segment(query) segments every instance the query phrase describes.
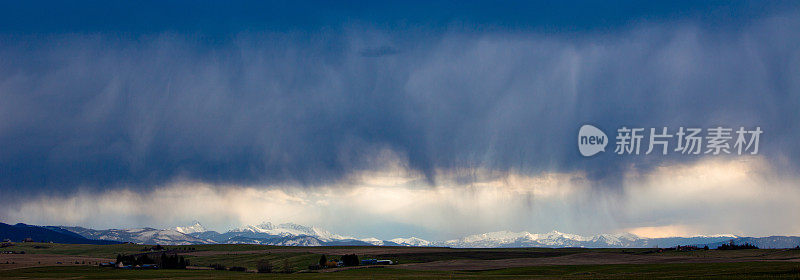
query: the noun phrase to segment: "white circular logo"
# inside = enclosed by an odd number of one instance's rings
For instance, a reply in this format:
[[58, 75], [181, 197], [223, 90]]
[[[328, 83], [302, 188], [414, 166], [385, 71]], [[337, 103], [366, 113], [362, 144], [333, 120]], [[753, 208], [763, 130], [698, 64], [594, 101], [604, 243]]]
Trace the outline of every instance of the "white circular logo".
[[607, 136], [604, 132], [597, 128], [591, 125], [583, 125], [580, 129], [578, 135], [578, 147], [581, 154], [586, 157], [592, 156], [602, 151], [605, 151], [605, 148], [609, 140]]

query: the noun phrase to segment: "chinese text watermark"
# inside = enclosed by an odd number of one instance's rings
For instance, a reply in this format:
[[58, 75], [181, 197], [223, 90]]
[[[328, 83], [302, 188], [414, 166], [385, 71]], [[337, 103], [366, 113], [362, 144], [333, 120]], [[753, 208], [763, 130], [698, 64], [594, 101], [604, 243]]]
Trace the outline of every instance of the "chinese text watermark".
[[[647, 128], [622, 126], [616, 130], [614, 153], [620, 155], [640, 155], [659, 154], [666, 155], [672, 153], [676, 153], [692, 155], [709, 154], [709, 155], [734, 154], [740, 155], [747, 154], [758, 155], [760, 134], [764, 133], [759, 126], [752, 128], [741, 127], [736, 128], [718, 126], [709, 128], [681, 127], [671, 129], [667, 127]], [[591, 156], [605, 150], [609, 140], [605, 133], [591, 125], [584, 125], [579, 129], [578, 144], [580, 153], [584, 156]], [[643, 138], [647, 145], [643, 146]]]

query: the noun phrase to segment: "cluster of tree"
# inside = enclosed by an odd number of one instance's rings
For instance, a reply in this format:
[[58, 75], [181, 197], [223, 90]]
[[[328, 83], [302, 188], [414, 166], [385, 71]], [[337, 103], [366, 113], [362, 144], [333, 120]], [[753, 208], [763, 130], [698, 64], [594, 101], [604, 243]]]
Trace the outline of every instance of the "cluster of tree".
[[182, 247], [178, 246], [168, 247], [160, 245], [156, 245], [149, 248], [146, 248], [141, 251], [169, 251], [171, 252], [176, 251], [180, 251], [187, 252], [196, 251], [195, 247]]
[[185, 269], [189, 264], [188, 260], [185, 260], [183, 256], [173, 255], [169, 256], [164, 253], [162, 253], [160, 260], [158, 264], [160, 268], [171, 269]]
[[152, 258], [150, 258], [147, 254], [139, 255], [119, 255], [118, 253], [116, 260], [117, 265], [121, 262], [122, 264], [136, 266], [134, 265], [152, 264], [156, 264], [156, 261]]
[[309, 269], [313, 270], [334, 267], [341, 265], [346, 266], [356, 266], [360, 265], [359, 259], [356, 254], [346, 254], [341, 257], [341, 262], [336, 259], [328, 260], [327, 256], [321, 254], [319, 261], [315, 264], [309, 266]]
[[330, 260], [329, 261], [325, 255], [321, 255], [321, 256], [317, 265], [312, 267], [316, 267], [312, 269], [318, 269], [336, 267], [338, 266], [338, 260], [334, 259]]
[[[263, 260], [259, 260], [256, 266], [257, 273], [269, 273], [276, 272], [270, 260], [266, 259], [261, 259]], [[215, 270], [243, 271], [246, 271], [246, 268], [237, 266], [233, 266], [228, 269], [225, 265], [219, 264], [213, 264], [209, 266]], [[283, 270], [279, 272], [291, 273], [292, 269], [288, 259], [283, 259]]]
[[758, 247], [752, 244], [748, 243], [742, 244], [743, 245], [738, 245], [733, 242], [733, 240], [731, 240], [729, 244], [723, 244], [718, 247], [717, 250], [728, 250], [749, 249], [758, 249]]
[[356, 254], [346, 254], [348, 255], [343, 255], [341, 258], [342, 261], [344, 266], [358, 266], [359, 264], [359, 259]]
[[325, 267], [325, 266], [327, 263], [327, 258], [323, 253], [323, 256], [322, 254], [318, 263], [320, 267]]
[[257, 269], [258, 273], [268, 273], [272, 272], [273, 268], [273, 267], [270, 261], [265, 259], [261, 259], [257, 264]]
[[157, 244], [157, 245], [146, 248], [144, 248], [140, 251], [159, 251], [166, 250], [166, 248], [161, 245]]
[[185, 269], [189, 264], [188, 260], [185, 260], [183, 256], [171, 255], [167, 255], [166, 253], [162, 253], [160, 257], [154, 258], [150, 257], [148, 254], [134, 255], [118, 255], [116, 261], [117, 263], [121, 262], [126, 265], [133, 265], [156, 264], [159, 268], [168, 269]]
[[233, 271], [244, 272], [246, 271], [246, 268], [245, 267], [233, 266], [235, 267], [231, 267], [230, 266], [229, 271]]

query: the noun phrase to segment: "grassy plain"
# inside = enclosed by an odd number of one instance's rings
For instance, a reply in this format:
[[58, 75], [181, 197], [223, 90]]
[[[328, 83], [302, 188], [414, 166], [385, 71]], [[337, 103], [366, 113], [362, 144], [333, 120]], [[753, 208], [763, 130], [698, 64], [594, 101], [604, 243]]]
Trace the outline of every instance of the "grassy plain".
[[[800, 279], [800, 250], [759, 249], [724, 251], [715, 250], [682, 252], [674, 251], [659, 252], [653, 249], [518, 248], [496, 249], [466, 249], [399, 247], [289, 247], [254, 245], [210, 245], [166, 246], [168, 251], [182, 255], [190, 261], [193, 270], [121, 270], [97, 267], [97, 262], [112, 260], [119, 254], [135, 254], [145, 252], [153, 246], [129, 244], [111, 245], [84, 245], [29, 243], [18, 243], [2, 251], [25, 251], [25, 254], [0, 254], [0, 279], [74, 278], [79, 279], [160, 279], [167, 278], [190, 279], [243, 279], [256, 278], [279, 279], [497, 279], [565, 278], [570, 279], [640, 279], [665, 278], [732, 279]], [[323, 253], [330, 259], [355, 252], [360, 258], [390, 259], [401, 263], [396, 265], [345, 268], [308, 271], [308, 266], [316, 262]], [[257, 262], [267, 259], [279, 273], [254, 273]], [[250, 272], [218, 271], [206, 269], [211, 264], [246, 267]]]

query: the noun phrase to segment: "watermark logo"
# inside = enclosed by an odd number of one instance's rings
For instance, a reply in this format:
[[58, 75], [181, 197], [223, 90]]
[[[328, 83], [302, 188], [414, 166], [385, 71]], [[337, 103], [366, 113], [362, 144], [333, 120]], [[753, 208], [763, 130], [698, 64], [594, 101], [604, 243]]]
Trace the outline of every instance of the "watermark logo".
[[[708, 154], [712, 155], [733, 154], [741, 155], [746, 154], [756, 155], [759, 151], [759, 142], [760, 136], [763, 132], [759, 126], [750, 129], [743, 127], [735, 128], [718, 126], [707, 128], [680, 127], [674, 130], [667, 127], [651, 128], [644, 128], [621, 126], [616, 132], [614, 153], [618, 155], [638, 155], [643, 154], [648, 155], [652, 153], [666, 155], [670, 153], [678, 153], [688, 155], [695, 155]], [[589, 157], [603, 151], [610, 140], [603, 131], [591, 125], [583, 125], [580, 129], [578, 135], [578, 145], [580, 153], [584, 156]]]
[[606, 134], [601, 130], [591, 125], [583, 125], [580, 129], [578, 135], [578, 147], [581, 154], [586, 157], [592, 156], [600, 152], [605, 151], [605, 147], [607, 146], [609, 140]]

